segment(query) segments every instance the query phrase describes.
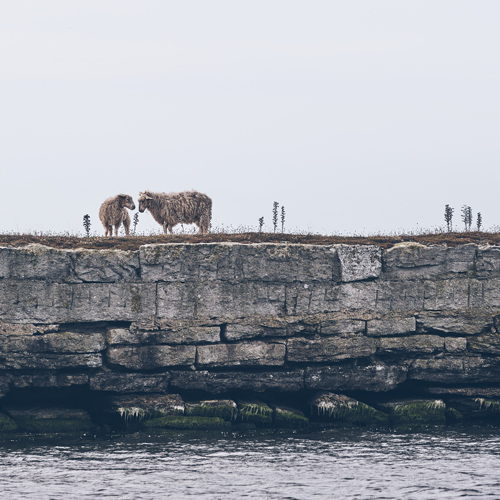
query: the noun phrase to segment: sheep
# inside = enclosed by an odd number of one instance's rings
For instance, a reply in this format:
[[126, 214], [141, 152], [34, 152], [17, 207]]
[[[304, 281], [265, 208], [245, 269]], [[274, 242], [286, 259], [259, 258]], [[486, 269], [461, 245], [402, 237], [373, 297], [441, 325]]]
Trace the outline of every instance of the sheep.
[[212, 202], [211, 198], [202, 193], [193, 190], [176, 193], [158, 193], [147, 191], [139, 194], [139, 212], [143, 213], [147, 208], [153, 217], [163, 228], [165, 234], [167, 234], [167, 229], [172, 235], [174, 226], [180, 223], [184, 223], [189, 224], [193, 223], [198, 226], [201, 234], [207, 233], [210, 226], [212, 211]]
[[105, 229], [105, 236], [113, 236], [112, 225], [115, 229], [115, 236], [118, 236], [118, 229], [122, 223], [127, 237], [130, 233], [129, 229], [131, 221], [128, 213], [126, 209], [135, 210], [135, 205], [131, 195], [119, 194], [117, 196], [111, 197], [105, 200], [102, 204], [99, 211], [99, 217]]

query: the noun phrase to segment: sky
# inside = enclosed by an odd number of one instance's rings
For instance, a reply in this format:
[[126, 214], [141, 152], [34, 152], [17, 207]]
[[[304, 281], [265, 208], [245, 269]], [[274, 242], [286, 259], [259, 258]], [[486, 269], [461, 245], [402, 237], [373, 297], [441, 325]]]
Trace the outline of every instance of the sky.
[[[454, 228], [462, 229], [461, 206], [471, 206], [474, 216], [481, 211], [485, 229], [500, 228], [499, 180], [500, 152], [500, 2], [496, 0], [251, 0], [18, 0], [0, 5], [0, 187], [0, 232], [31, 232], [83, 234], [83, 214], [91, 215], [91, 233], [104, 234], [97, 215], [102, 201], [121, 192], [137, 198], [140, 191], [174, 192], [195, 189], [213, 198], [213, 229], [226, 231], [257, 230], [259, 217], [264, 217], [264, 230], [272, 231], [273, 201], [285, 208], [285, 231], [352, 235], [419, 231], [444, 227], [444, 205], [454, 207]], [[138, 232], [162, 231], [148, 212], [139, 216]]]

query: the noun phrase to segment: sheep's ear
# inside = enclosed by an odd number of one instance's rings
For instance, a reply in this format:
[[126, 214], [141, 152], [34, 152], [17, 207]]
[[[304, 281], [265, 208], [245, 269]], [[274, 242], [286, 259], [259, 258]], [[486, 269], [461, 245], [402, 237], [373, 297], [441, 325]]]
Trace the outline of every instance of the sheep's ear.
[[120, 198], [126, 198], [126, 195], [120, 194], [117, 196]]

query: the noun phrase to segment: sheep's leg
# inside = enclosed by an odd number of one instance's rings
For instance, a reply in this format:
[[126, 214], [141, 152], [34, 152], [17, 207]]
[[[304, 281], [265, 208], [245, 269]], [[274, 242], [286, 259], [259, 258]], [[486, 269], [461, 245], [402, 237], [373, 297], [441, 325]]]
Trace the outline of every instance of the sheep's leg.
[[129, 236], [130, 234], [130, 219], [128, 218], [123, 220], [123, 224], [126, 235]]
[[107, 226], [109, 225], [103, 227], [105, 227], [105, 237], [112, 236], [112, 226]]
[[120, 222], [119, 224], [117, 224], [113, 227], [115, 227], [115, 236], [118, 236], [118, 231], [121, 224]]

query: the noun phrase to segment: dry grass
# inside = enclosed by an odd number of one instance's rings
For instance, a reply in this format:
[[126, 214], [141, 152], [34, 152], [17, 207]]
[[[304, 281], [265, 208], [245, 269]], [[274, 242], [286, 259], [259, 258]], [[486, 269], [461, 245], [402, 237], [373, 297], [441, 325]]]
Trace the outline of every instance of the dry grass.
[[243, 233], [213, 233], [204, 235], [194, 234], [152, 235], [146, 235], [113, 238], [97, 237], [83, 237], [64, 235], [23, 234], [0, 234], [0, 246], [6, 246], [17, 247], [35, 243], [61, 249], [76, 249], [74, 248], [136, 250], [142, 245], [147, 244], [170, 243], [206, 243], [231, 242], [244, 244], [261, 243], [291, 243], [320, 245], [345, 244], [377, 245], [383, 248], [388, 248], [401, 241], [412, 241], [427, 245], [444, 244], [450, 246], [471, 243], [481, 244], [500, 245], [500, 233], [482, 232], [467, 232], [445, 233], [414, 234], [363, 236], [325, 236], [313, 234], [293, 234], [247, 232]]

